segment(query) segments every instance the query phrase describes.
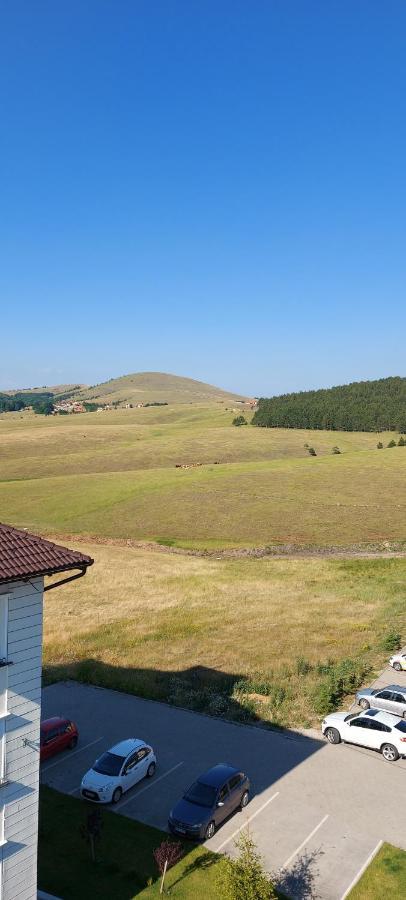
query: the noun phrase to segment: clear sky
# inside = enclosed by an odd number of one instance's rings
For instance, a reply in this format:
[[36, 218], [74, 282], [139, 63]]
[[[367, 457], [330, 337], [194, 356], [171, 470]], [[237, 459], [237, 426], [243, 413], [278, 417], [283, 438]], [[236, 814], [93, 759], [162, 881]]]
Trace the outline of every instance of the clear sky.
[[15, 0], [2, 6], [0, 22], [1, 333], [0, 388], [82, 381], [92, 383], [132, 371], [159, 370], [194, 377], [245, 393], [262, 395], [405, 373], [406, 272], [406, 2], [400, 0], [118, 0]]

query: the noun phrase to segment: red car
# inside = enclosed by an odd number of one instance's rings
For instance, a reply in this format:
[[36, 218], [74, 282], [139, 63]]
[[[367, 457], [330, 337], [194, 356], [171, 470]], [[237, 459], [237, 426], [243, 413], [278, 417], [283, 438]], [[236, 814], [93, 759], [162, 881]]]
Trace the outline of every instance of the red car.
[[68, 749], [74, 749], [77, 744], [79, 736], [78, 730], [76, 724], [68, 719], [58, 717], [54, 717], [42, 722], [40, 728], [40, 760], [43, 761], [63, 750]]

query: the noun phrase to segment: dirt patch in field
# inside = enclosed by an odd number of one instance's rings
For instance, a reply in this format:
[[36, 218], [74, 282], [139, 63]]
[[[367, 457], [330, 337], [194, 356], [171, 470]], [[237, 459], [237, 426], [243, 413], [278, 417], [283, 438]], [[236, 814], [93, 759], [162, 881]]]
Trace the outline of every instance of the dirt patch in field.
[[296, 558], [399, 558], [406, 557], [406, 547], [404, 542], [393, 542], [387, 541], [374, 544], [367, 544], [351, 545], [347, 547], [320, 547], [291, 544], [271, 545], [262, 547], [215, 549], [197, 549], [172, 546], [152, 541], [139, 541], [131, 539], [108, 538], [95, 535], [59, 534], [46, 535], [51, 540], [64, 543], [92, 543], [105, 546], [128, 547], [167, 554], [223, 559], [264, 558], [264, 557], [281, 558], [291, 557]]

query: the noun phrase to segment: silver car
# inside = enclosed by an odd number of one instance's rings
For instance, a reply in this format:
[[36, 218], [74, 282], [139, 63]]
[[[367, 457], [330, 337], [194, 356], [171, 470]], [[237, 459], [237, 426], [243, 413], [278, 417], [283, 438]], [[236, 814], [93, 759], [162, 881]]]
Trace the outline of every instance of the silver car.
[[382, 688], [370, 689], [364, 689], [357, 692], [356, 699], [359, 705], [364, 709], [372, 707], [376, 709], [381, 709], [399, 716], [406, 718], [406, 688], [399, 685], [389, 685]]

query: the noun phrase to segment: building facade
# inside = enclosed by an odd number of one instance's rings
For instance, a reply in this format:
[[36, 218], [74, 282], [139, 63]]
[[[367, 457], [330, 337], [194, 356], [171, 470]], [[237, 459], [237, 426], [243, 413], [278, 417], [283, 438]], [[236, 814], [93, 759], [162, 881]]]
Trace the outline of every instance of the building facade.
[[[39, 791], [42, 645], [43, 601], [44, 592], [83, 575], [93, 560], [89, 557], [51, 543], [34, 535], [0, 524], [0, 900], [35, 900], [37, 892], [38, 795]], [[77, 570], [75, 574], [65, 576], [45, 585], [46, 577]]]

